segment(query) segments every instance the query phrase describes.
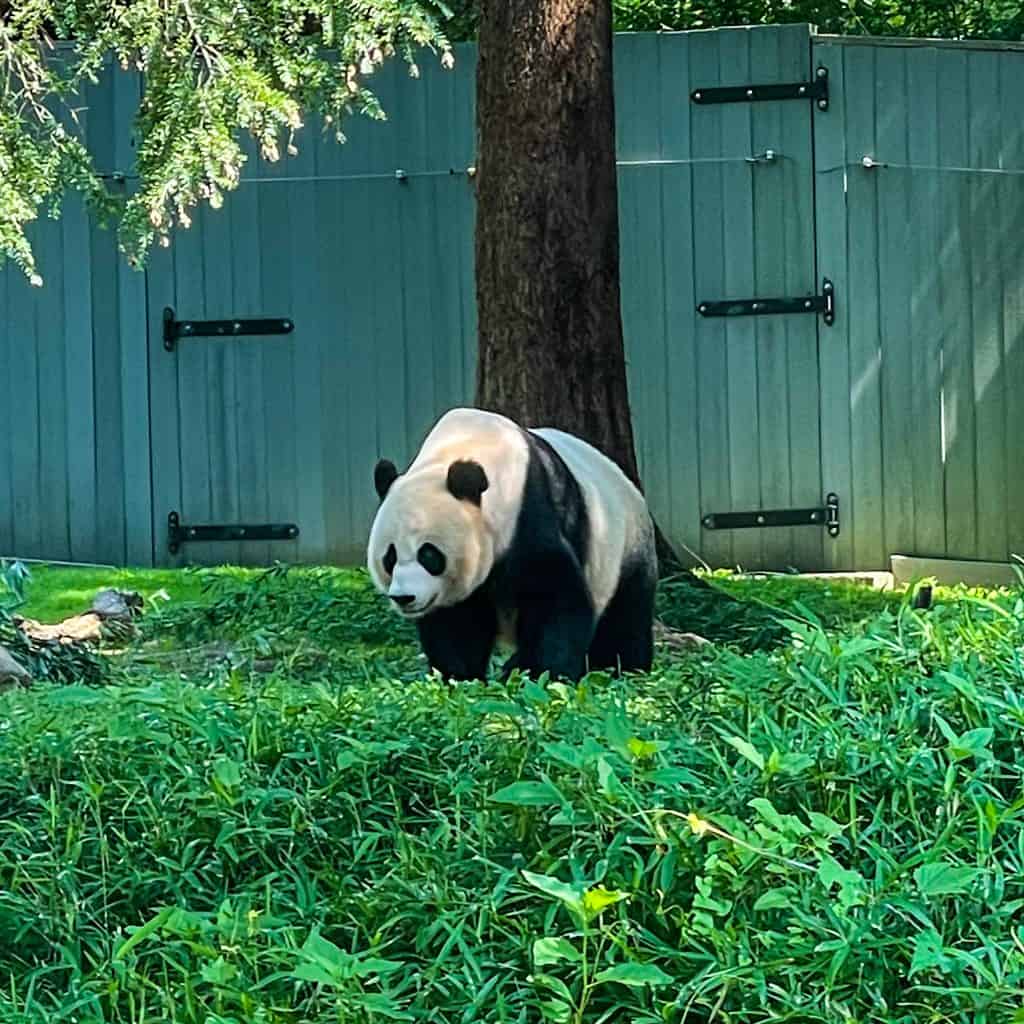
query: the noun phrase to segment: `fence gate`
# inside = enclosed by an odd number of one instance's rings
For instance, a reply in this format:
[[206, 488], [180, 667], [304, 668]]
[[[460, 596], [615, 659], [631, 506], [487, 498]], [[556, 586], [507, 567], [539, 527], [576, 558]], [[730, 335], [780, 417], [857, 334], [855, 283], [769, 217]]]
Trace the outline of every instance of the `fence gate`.
[[[400, 83], [404, 70], [396, 63], [377, 84], [389, 110], [401, 110], [391, 123], [354, 120], [345, 146], [309, 127], [300, 139], [300, 154], [272, 165], [252, 157], [246, 166], [247, 177], [220, 209], [195, 212], [195, 223], [154, 256], [148, 279], [155, 553], [156, 562], [268, 564], [273, 561], [361, 564], [375, 503], [371, 472], [379, 454], [402, 464], [442, 408], [466, 401], [472, 376], [472, 264], [462, 240], [471, 236], [472, 186], [463, 170], [471, 163], [472, 119], [455, 104], [470, 82], [426, 67], [416, 90]], [[431, 123], [423, 109], [449, 111], [447, 122], [437, 121], [429, 144], [420, 133]]]
[[791, 26], [620, 38], [616, 50], [622, 205], [624, 313], [642, 472], [656, 513], [673, 537], [711, 564], [813, 570], [824, 565], [824, 546], [841, 527], [843, 495], [831, 495], [820, 471], [818, 341], [830, 331], [837, 294], [815, 256], [813, 134], [814, 116], [828, 116], [828, 73], [812, 65], [809, 28]]

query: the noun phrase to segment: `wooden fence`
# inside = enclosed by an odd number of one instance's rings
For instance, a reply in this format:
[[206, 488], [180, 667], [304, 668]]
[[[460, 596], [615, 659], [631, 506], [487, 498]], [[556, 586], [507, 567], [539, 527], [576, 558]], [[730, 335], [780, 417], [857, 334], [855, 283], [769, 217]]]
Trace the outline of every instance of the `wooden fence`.
[[[641, 468], [655, 513], [675, 541], [709, 564], [810, 570], [886, 568], [890, 553], [1002, 560], [1024, 548], [1024, 126], [1024, 51], [1008, 46], [817, 37], [805, 26], [617, 36], [616, 69], [624, 321]], [[60, 222], [41, 222], [35, 236], [45, 287], [30, 289], [15, 267], [0, 273], [0, 555], [142, 564], [236, 561], [359, 562], [375, 504], [370, 474], [378, 454], [407, 460], [439, 411], [472, 400], [475, 323], [473, 276], [474, 50], [463, 45], [452, 73], [425, 61], [418, 81], [396, 63], [382, 72], [379, 88], [389, 122], [351, 122], [344, 147], [308, 127], [298, 155], [271, 166], [254, 159], [221, 211], [205, 211], [139, 274], [117, 258], [112, 238], [72, 204]], [[102, 167], [132, 188], [130, 123], [141, 83], [117, 72], [88, 96], [88, 136]], [[168, 535], [172, 512], [182, 527], [277, 524], [277, 539]], [[222, 319], [242, 326], [225, 337], [187, 334], [187, 323]], [[254, 334], [254, 317], [288, 321], [289, 333]]]

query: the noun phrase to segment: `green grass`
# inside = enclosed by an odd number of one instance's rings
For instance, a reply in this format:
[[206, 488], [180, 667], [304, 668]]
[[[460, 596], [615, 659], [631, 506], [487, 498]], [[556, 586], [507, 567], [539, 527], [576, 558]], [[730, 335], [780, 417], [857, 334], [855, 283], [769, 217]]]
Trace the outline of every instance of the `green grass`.
[[[88, 610], [97, 591], [109, 587], [138, 592], [148, 603], [165, 601], [188, 602], [199, 600], [201, 596], [203, 575], [195, 572], [174, 570], [79, 568], [34, 565], [29, 567], [32, 583], [27, 589], [25, 604], [17, 609], [21, 615], [44, 622], [56, 622]], [[242, 579], [253, 574], [237, 569], [223, 571], [234, 578]]]
[[[661, 651], [650, 675], [621, 681], [594, 674], [575, 688], [542, 680], [448, 686], [426, 677], [410, 630], [398, 627], [357, 572], [198, 573], [182, 585], [144, 573], [136, 589], [180, 588], [177, 600], [153, 602], [138, 642], [107, 662], [100, 686], [46, 684], [0, 697], [0, 1022], [157, 1022], [534, 1022], [853, 1022], [990, 1024], [1024, 1020], [1024, 602], [1019, 594], [939, 590], [933, 610], [915, 611], [905, 597], [830, 582], [717, 580], [744, 602], [724, 608], [688, 603], [680, 585], [664, 585], [659, 611], [675, 625], [716, 635], [716, 645], [687, 655]], [[55, 609], [84, 582], [53, 568], [29, 581], [26, 609]]]

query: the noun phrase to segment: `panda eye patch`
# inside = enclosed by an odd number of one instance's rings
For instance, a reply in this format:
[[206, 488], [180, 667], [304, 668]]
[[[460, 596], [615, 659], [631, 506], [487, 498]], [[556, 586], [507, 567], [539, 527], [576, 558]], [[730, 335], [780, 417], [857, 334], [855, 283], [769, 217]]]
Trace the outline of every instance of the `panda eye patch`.
[[426, 543], [419, 548], [417, 558], [421, 566], [429, 573], [434, 576], [439, 576], [444, 572], [446, 565], [446, 557], [434, 544]]
[[393, 543], [388, 548], [382, 561], [383, 567], [387, 574], [391, 575], [397, 562], [397, 554]]

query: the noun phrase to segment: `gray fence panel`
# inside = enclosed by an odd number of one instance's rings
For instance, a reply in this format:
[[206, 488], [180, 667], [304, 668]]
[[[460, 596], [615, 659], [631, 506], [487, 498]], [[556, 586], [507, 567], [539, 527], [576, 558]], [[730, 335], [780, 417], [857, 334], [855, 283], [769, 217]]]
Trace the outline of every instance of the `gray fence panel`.
[[[375, 85], [390, 118], [384, 124], [353, 120], [344, 146], [311, 123], [297, 137], [298, 153], [271, 164], [252, 158], [242, 183], [219, 211], [204, 211], [152, 265], [149, 282], [154, 440], [154, 529], [165, 532], [168, 511], [177, 511], [186, 523], [296, 523], [301, 531], [295, 541], [187, 544], [173, 558], [159, 537], [155, 554], [160, 563], [360, 562], [376, 502], [371, 479], [374, 462], [382, 454], [400, 463], [409, 460], [428, 428], [444, 408], [471, 400], [475, 328], [472, 271], [472, 180], [464, 173], [472, 161], [472, 53], [461, 50], [459, 74], [426, 63], [414, 82], [398, 62], [384, 67]], [[183, 340], [173, 354], [163, 351], [158, 329], [164, 305], [172, 305], [181, 319], [280, 316], [294, 320], [294, 333], [279, 336]]]
[[[832, 113], [816, 119], [818, 259], [841, 279], [835, 343], [823, 346], [822, 379], [823, 435], [833, 441], [824, 452], [825, 474], [850, 480], [843, 539], [831, 553], [834, 567], [884, 568], [891, 553], [1002, 560], [1022, 549], [1020, 424], [1024, 418], [1020, 310], [1024, 222], [1022, 128], [1017, 114], [1024, 54], [1015, 50], [947, 45], [874, 45], [831, 39], [816, 42], [815, 57], [829, 67], [834, 99]], [[865, 168], [865, 156], [881, 165]]]
[[[149, 509], [150, 469], [145, 324], [141, 314], [146, 279], [117, 256], [115, 235], [91, 224], [79, 200], [69, 197], [59, 222], [43, 216], [29, 229], [45, 286], [33, 289], [13, 263], [0, 270], [0, 509], [0, 554], [72, 560], [150, 563], [152, 556]], [[139, 82], [135, 75], [104, 73], [98, 85], [87, 90], [81, 115], [87, 138], [101, 170], [130, 169], [130, 121], [138, 102]]]
[[[822, 565], [823, 533], [819, 527], [709, 532], [700, 526], [703, 513], [814, 506], [821, 504], [817, 379], [818, 322], [814, 316], [707, 319], [695, 313], [698, 300], [815, 294], [810, 102], [806, 101], [696, 106], [688, 98], [693, 87], [802, 81], [810, 75], [810, 41], [807, 26], [652, 35], [622, 35], [616, 39], [616, 97], [620, 175], [623, 314], [641, 473], [655, 514], [673, 541], [712, 565], [815, 569]], [[754, 164], [748, 158], [771, 148], [778, 158]]]

